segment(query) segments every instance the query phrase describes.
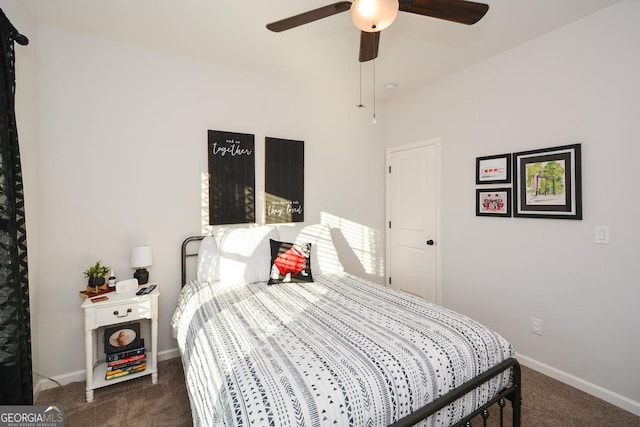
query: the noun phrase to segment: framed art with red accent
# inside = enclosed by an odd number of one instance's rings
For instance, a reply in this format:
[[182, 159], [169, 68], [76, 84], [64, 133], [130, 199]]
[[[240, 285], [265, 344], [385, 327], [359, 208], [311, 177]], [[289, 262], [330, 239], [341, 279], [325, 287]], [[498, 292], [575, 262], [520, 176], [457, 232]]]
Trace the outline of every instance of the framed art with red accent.
[[476, 158], [476, 184], [502, 184], [511, 182], [511, 154], [502, 154], [500, 155], [485, 156]]
[[476, 216], [488, 216], [511, 217], [511, 188], [490, 188], [486, 189], [476, 189]]

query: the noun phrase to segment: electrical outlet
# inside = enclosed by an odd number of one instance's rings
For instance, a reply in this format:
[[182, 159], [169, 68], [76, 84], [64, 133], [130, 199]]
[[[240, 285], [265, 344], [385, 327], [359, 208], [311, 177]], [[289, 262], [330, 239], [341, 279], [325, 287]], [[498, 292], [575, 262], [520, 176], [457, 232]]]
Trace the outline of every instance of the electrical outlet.
[[530, 332], [538, 335], [542, 335], [542, 320], [538, 318], [532, 317], [530, 319]]

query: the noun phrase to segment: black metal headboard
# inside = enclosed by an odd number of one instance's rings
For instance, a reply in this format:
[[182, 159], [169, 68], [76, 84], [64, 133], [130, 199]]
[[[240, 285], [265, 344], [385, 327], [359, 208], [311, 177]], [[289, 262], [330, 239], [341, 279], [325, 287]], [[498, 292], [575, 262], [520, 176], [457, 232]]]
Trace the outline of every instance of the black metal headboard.
[[203, 240], [205, 236], [192, 236], [185, 239], [182, 244], [181, 253], [181, 288], [186, 284], [186, 261], [188, 257], [193, 257], [198, 255], [198, 252], [187, 252], [189, 244], [193, 242], [199, 242]]

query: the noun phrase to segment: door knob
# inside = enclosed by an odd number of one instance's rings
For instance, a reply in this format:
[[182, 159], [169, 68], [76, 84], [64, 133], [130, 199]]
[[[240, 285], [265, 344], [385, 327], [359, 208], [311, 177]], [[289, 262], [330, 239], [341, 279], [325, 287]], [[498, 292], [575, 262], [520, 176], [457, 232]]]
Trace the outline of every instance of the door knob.
[[433, 246], [435, 244], [434, 240], [430, 240], [432, 239], [429, 240], [425, 243], [430, 246]]

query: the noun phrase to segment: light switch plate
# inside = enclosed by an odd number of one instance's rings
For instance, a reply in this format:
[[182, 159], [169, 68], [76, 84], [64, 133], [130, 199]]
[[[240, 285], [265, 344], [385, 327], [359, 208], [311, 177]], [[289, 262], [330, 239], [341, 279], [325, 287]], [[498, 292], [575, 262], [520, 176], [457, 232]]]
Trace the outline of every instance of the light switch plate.
[[599, 244], [609, 244], [610, 239], [609, 232], [609, 227], [607, 226], [602, 226], [598, 225], [594, 227], [594, 243]]

